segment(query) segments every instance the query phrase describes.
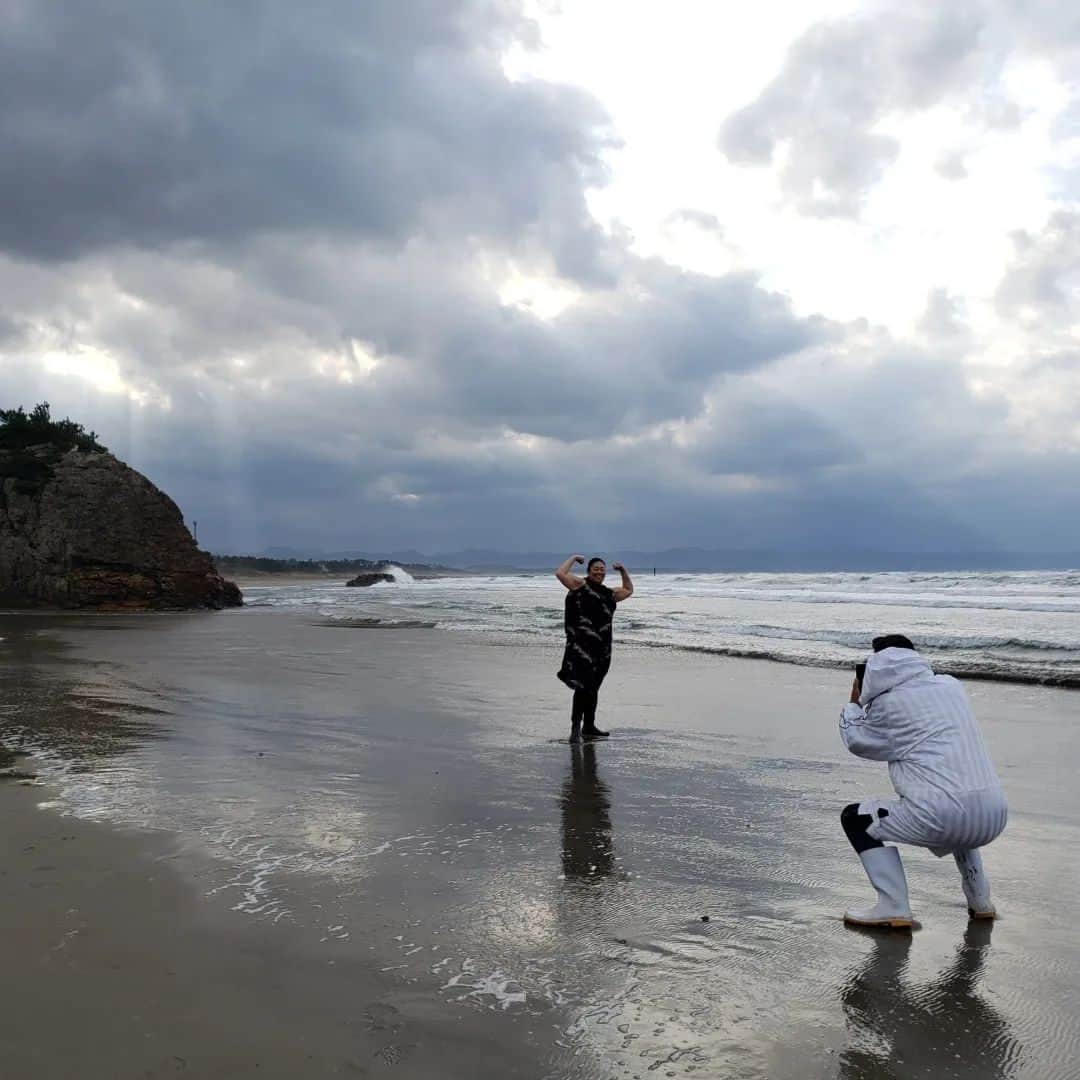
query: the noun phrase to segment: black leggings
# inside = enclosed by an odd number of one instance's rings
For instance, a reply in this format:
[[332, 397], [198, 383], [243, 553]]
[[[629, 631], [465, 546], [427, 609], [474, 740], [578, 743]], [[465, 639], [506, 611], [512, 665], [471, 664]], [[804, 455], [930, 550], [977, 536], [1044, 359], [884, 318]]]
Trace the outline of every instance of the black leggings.
[[[883, 843], [866, 832], [867, 828], [874, 822], [874, 817], [869, 814], [859, 814], [858, 809], [860, 804], [854, 803], [845, 807], [841, 814], [841, 824], [855, 851], [860, 854], [867, 850], [878, 847], [884, 847]], [[888, 817], [888, 809], [878, 808], [878, 817]]]
[[582, 724], [586, 730], [590, 729], [595, 727], [595, 716], [598, 703], [598, 689], [589, 690], [582, 688], [574, 691], [571, 718], [573, 727]]

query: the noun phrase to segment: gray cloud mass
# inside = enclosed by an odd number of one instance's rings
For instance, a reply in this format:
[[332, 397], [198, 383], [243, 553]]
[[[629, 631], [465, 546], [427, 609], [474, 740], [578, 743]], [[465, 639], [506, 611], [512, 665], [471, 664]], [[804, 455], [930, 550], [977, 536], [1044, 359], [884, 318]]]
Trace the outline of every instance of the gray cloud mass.
[[[509, 44], [534, 42], [536, 30], [513, 0], [192, 4], [5, 2], [0, 20], [0, 403], [52, 401], [171, 493], [214, 550], [419, 548], [710, 547], [939, 549], [1044, 546], [1048, 530], [993, 510], [993, 475], [1006, 459], [1018, 494], [1026, 466], [1047, 476], [1063, 520], [1078, 517], [1064, 452], [1036, 458], [1001, 438], [1007, 407], [1000, 394], [974, 394], [963, 369], [961, 308], [946, 291], [931, 292], [917, 347], [861, 322], [844, 325], [804, 314], [748, 271], [709, 277], [638, 255], [590, 216], [587, 193], [607, 180], [607, 153], [618, 139], [599, 103], [577, 88], [505, 76], [500, 59]], [[929, 6], [811, 30], [761, 97], [724, 125], [723, 148], [735, 161], [768, 162], [784, 139], [796, 149], [784, 183], [809, 213], [850, 214], [896, 151], [872, 126], [892, 106], [922, 107], [970, 79], [983, 24], [979, 11]], [[1074, 222], [1064, 217], [1043, 236], [1018, 240], [1017, 258], [996, 299], [1005, 315], [1026, 305], [1061, 314], [1070, 300]], [[575, 301], [548, 318], [500, 299], [500, 283], [520, 276], [572, 290]], [[679, 210], [669, 220], [722, 235], [725, 222], [701, 211]], [[100, 385], [103, 364], [126, 392]]]
[[124, 243], [154, 246], [186, 239], [223, 243], [261, 231], [334, 229], [400, 243], [418, 230], [490, 234], [512, 243], [531, 229], [541, 230], [565, 273], [594, 275], [599, 235], [584, 207], [583, 181], [601, 180], [604, 116], [594, 101], [570, 87], [506, 81], [499, 68], [499, 47], [529, 29], [513, 4], [498, 0], [419, 2], [325, 0], [301, 6], [279, 2], [226, 4], [104, 3], [73, 5], [46, 1], [6, 4], [0, 41], [0, 133], [6, 149], [0, 161], [0, 244], [16, 254], [57, 259]]

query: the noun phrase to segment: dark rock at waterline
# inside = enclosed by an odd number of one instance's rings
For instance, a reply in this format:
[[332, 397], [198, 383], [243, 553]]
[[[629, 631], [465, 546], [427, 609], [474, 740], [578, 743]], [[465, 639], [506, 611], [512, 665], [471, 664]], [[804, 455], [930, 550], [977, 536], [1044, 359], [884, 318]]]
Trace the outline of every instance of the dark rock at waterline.
[[352, 579], [346, 582], [347, 587], [366, 587], [374, 585], [381, 582], [394, 582], [395, 578], [392, 574], [385, 572], [362, 572]]
[[0, 450], [0, 607], [93, 608], [107, 610], [163, 610], [238, 606], [243, 603], [239, 587], [220, 576], [210, 555], [198, 549], [175, 503], [149, 480], [107, 452], [64, 449], [47, 444], [16, 450]]

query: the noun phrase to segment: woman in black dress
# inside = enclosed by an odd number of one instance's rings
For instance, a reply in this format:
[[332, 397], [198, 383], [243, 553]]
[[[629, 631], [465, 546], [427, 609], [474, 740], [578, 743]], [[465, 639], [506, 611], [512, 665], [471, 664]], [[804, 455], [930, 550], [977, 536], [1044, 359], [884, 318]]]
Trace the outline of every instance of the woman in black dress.
[[595, 557], [589, 560], [585, 578], [570, 572], [573, 565], [585, 563], [583, 555], [573, 555], [555, 571], [556, 578], [568, 589], [565, 607], [566, 644], [562, 666], [556, 676], [574, 691], [571, 718], [570, 743], [607, 737], [608, 733], [596, 728], [595, 719], [599, 690], [610, 665], [613, 617], [616, 605], [633, 594], [633, 586], [627, 570], [617, 561], [612, 567], [621, 574], [621, 586], [611, 590], [604, 583], [607, 568], [603, 559]]

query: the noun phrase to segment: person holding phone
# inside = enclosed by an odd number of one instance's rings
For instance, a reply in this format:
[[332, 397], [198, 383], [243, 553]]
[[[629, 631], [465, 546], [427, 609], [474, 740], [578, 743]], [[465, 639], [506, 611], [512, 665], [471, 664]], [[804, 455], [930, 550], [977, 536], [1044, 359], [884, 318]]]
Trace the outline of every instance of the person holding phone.
[[840, 714], [840, 735], [848, 750], [861, 757], [886, 762], [898, 799], [867, 799], [844, 807], [840, 821], [878, 897], [874, 907], [844, 912], [845, 922], [866, 926], [909, 927], [914, 924], [899, 850], [884, 841], [928, 847], [936, 856], [954, 855], [972, 919], [994, 918], [996, 914], [979, 849], [994, 840], [1006, 826], [1008, 804], [961, 684], [950, 676], [936, 674], [905, 635], [891, 634], [874, 639], [867, 663], [858, 665], [849, 700]]
[[562, 665], [556, 676], [573, 691], [570, 743], [609, 737], [609, 733], [598, 729], [595, 720], [599, 690], [610, 666], [612, 642], [612, 626], [616, 605], [633, 595], [633, 584], [624, 566], [616, 561], [612, 566], [621, 576], [621, 585], [613, 590], [604, 584], [607, 568], [603, 558], [595, 557], [588, 561], [585, 577], [571, 573], [571, 567], [586, 562], [582, 555], [572, 555], [554, 573], [567, 590], [565, 603], [565, 623], [566, 643]]

